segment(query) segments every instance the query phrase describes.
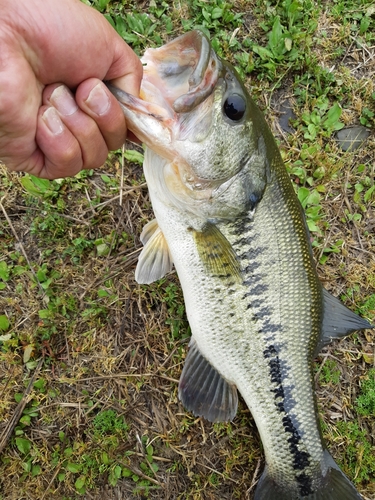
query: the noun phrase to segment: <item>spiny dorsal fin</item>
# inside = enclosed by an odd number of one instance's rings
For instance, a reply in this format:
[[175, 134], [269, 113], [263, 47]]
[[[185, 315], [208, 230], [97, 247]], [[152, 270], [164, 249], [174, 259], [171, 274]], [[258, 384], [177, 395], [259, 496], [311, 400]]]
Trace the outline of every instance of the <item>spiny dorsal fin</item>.
[[215, 276], [224, 277], [231, 277], [240, 278], [241, 274], [241, 270], [234, 251], [230, 243], [217, 227], [211, 223], [207, 223], [202, 231], [194, 231], [194, 239], [202, 262], [206, 268], [207, 272]]
[[368, 321], [362, 318], [342, 304], [340, 300], [331, 295], [327, 290], [323, 289], [323, 312], [322, 335], [316, 351], [319, 352], [321, 348], [329, 343], [334, 339], [344, 337], [355, 331], [374, 328]]
[[224, 422], [232, 420], [236, 415], [238, 403], [238, 396], [236, 386], [227, 382], [218, 372], [201, 354], [193, 337], [190, 343], [190, 347], [180, 379], [178, 392], [179, 398], [186, 409], [190, 411], [196, 416], [202, 416], [211, 422]]
[[156, 220], [153, 220], [145, 226], [141, 234], [141, 240], [145, 245], [139, 257], [135, 273], [135, 279], [140, 284], [149, 284], [163, 277], [172, 270], [172, 266], [173, 264], [169, 250], [168, 245], [162, 232], [157, 224]]

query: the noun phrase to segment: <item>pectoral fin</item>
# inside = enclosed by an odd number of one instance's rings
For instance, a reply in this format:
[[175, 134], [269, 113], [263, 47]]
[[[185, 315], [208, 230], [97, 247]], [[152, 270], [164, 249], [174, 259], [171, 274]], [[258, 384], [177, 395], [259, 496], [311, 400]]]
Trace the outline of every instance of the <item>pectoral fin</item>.
[[154, 234], [157, 230], [160, 230], [156, 219], [154, 219], [150, 221], [144, 226], [140, 236], [140, 240], [144, 246]]
[[135, 273], [135, 278], [138, 283], [143, 284], [149, 284], [163, 277], [172, 270], [172, 266], [173, 264], [167, 242], [155, 219], [145, 226], [141, 234], [141, 240], [145, 245], [139, 257]]
[[241, 270], [232, 246], [226, 238], [214, 224], [208, 223], [207, 224], [202, 231], [194, 231], [194, 238], [201, 260], [205, 267], [208, 273], [215, 276], [227, 278], [228, 277], [234, 277], [239, 279], [241, 275]]
[[322, 337], [317, 347], [317, 353], [326, 345], [336, 338], [341, 338], [348, 335], [354, 331], [375, 328], [368, 321], [362, 318], [342, 304], [339, 299], [336, 298], [323, 288], [323, 312]]
[[238, 396], [236, 386], [226, 381], [218, 372], [201, 354], [193, 337], [190, 343], [190, 347], [180, 379], [178, 392], [179, 398], [186, 409], [190, 411], [196, 416], [202, 416], [211, 422], [224, 422], [232, 420], [236, 415], [238, 403]]

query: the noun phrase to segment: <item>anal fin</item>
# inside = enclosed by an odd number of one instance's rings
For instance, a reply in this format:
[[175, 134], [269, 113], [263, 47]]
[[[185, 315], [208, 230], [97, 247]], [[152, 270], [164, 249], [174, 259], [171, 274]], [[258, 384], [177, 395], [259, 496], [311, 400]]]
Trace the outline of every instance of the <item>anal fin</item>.
[[190, 411], [196, 416], [201, 416], [212, 422], [226, 422], [232, 420], [236, 415], [238, 403], [238, 396], [236, 386], [226, 381], [219, 373], [203, 356], [200, 352], [194, 339], [192, 338], [190, 343], [190, 347], [180, 379], [179, 386], [179, 398], [186, 409]]

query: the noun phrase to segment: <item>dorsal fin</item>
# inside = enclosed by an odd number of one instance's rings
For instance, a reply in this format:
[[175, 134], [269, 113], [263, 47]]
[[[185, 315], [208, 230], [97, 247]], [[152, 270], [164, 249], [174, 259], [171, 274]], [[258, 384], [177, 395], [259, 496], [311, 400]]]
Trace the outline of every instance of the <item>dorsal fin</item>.
[[346, 336], [355, 331], [374, 328], [368, 321], [362, 318], [342, 304], [339, 299], [330, 294], [327, 290], [323, 289], [323, 312], [322, 335], [316, 351], [317, 353], [326, 345], [336, 338], [341, 338]]
[[218, 372], [203, 356], [200, 352], [194, 339], [192, 338], [190, 343], [190, 347], [180, 379], [178, 392], [179, 398], [186, 409], [190, 411], [196, 416], [202, 416], [211, 422], [224, 422], [232, 420], [236, 415], [238, 403], [238, 396], [236, 386], [226, 381]]
[[166, 240], [155, 219], [145, 226], [141, 234], [141, 240], [145, 245], [139, 257], [135, 273], [135, 278], [138, 283], [143, 284], [149, 284], [163, 277], [172, 270], [173, 263]]

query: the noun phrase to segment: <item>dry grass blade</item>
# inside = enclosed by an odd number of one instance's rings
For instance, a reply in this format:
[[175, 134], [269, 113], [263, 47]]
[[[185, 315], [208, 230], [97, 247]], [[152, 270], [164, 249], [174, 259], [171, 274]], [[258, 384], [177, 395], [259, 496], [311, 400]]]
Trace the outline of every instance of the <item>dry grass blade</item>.
[[1, 208], [6, 220], [14, 235], [16, 239], [22, 253], [26, 260], [30, 270], [36, 282], [37, 282], [41, 292], [44, 294], [44, 291], [37, 276], [31, 264], [28, 256], [25, 250], [24, 246], [15, 229], [7, 213], [3, 204], [4, 199], [5, 201], [5, 196], [3, 196], [0, 200], [0, 208]]
[[36, 368], [35, 369], [26, 389], [23, 394], [21, 399], [14, 411], [12, 416], [6, 425], [4, 430], [0, 437], [0, 455], [4, 449], [7, 445], [10, 438], [14, 430], [22, 415], [24, 410], [30, 399], [29, 398], [30, 394], [33, 389], [34, 382], [39, 374], [41, 368], [43, 363], [43, 359], [40, 359]]

